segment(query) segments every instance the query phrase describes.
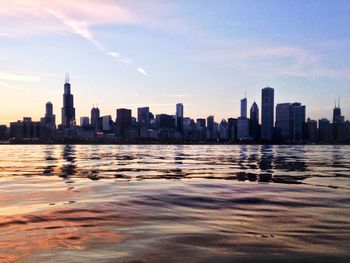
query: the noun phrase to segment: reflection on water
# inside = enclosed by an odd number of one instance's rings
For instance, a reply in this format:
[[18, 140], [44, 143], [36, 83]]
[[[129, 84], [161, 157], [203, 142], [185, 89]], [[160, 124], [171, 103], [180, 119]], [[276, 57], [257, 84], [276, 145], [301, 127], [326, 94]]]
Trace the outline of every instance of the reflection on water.
[[350, 262], [350, 146], [321, 146], [191, 145], [64, 145], [25, 145], [21, 146], [7, 145], [0, 148], [0, 262], [234, 262], [281, 262]]
[[[95, 181], [102, 178], [135, 180], [146, 179], [181, 179], [189, 178], [224, 179], [231, 180], [288, 183], [309, 183], [308, 179], [312, 178], [339, 177], [348, 178], [350, 173], [350, 148], [346, 146], [301, 146], [241, 145], [237, 146], [227, 145], [223, 146], [207, 145], [184, 146], [180, 145], [169, 146], [163, 145], [80, 145], [10, 146], [1, 146], [2, 150], [0, 154], [1, 164], [0, 176], [29, 175], [33, 176], [40, 175], [53, 175], [65, 178], [89, 178]], [[340, 185], [329, 185], [337, 188]], [[341, 185], [346, 188], [349, 185]]]

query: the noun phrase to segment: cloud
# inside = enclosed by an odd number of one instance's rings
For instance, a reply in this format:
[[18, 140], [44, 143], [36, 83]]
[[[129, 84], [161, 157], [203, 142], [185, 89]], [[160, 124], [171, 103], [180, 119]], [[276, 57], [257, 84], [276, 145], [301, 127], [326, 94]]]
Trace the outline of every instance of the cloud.
[[4, 72], [0, 72], [0, 79], [3, 80], [17, 81], [30, 82], [36, 82], [40, 80], [40, 77], [38, 76], [30, 75], [20, 74], [8, 73]]
[[145, 76], [148, 76], [147, 72], [142, 68], [137, 68], [137, 72]]
[[106, 54], [114, 58], [120, 58], [120, 54], [116, 52], [107, 52]]

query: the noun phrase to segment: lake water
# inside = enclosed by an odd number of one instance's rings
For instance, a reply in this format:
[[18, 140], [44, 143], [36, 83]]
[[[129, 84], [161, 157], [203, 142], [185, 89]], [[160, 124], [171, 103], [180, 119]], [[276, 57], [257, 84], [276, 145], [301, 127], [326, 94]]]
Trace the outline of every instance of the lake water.
[[350, 146], [296, 146], [212, 145], [23, 145], [0, 145], [0, 262], [350, 262]]

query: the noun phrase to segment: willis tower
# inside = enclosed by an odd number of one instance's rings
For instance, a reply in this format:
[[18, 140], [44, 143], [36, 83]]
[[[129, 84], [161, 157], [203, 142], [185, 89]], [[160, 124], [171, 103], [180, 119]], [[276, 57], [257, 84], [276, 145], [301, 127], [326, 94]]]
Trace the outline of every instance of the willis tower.
[[69, 82], [69, 74], [66, 74], [64, 88], [63, 100], [62, 115], [62, 127], [64, 128], [68, 128], [75, 123], [75, 111], [73, 99], [73, 95], [71, 93], [71, 86]]

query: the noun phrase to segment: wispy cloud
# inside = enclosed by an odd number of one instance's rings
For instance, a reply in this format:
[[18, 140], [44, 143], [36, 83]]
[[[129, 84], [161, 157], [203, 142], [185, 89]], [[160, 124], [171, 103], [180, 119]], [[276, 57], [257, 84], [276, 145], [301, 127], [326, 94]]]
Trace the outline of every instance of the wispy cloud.
[[141, 75], [148, 76], [147, 72], [142, 68], [137, 68], [137, 72], [141, 74]]
[[0, 79], [2, 80], [17, 81], [32, 82], [36, 82], [40, 80], [40, 78], [41, 77], [32, 75], [18, 74], [4, 72], [0, 72]]

